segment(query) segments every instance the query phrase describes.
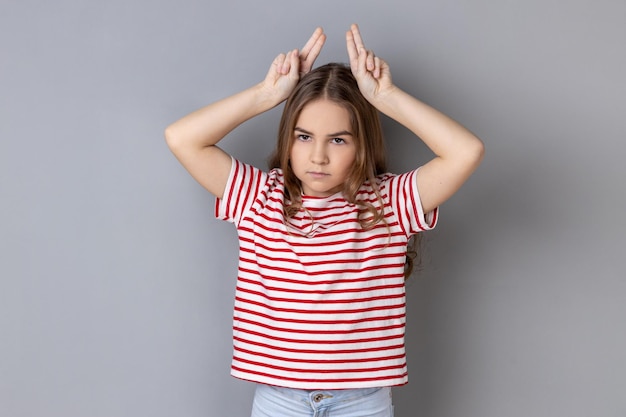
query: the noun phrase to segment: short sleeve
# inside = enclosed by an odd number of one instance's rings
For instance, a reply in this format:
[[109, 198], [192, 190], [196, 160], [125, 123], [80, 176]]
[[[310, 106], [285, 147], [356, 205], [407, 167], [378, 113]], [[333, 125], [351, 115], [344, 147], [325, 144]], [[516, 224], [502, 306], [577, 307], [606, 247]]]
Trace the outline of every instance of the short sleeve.
[[260, 170], [250, 165], [245, 164], [233, 158], [232, 160], [231, 169], [222, 199], [216, 199], [215, 206], [215, 217], [236, 224], [238, 224], [241, 219], [250, 208], [259, 192], [260, 186], [264, 181], [267, 174]]
[[417, 185], [416, 176], [418, 170], [414, 170], [403, 174], [397, 175], [391, 175], [383, 180], [383, 185], [386, 189], [386, 197], [407, 237], [420, 232], [430, 230], [436, 226], [438, 219], [439, 208], [436, 208], [432, 211], [428, 213], [423, 212], [422, 206]]

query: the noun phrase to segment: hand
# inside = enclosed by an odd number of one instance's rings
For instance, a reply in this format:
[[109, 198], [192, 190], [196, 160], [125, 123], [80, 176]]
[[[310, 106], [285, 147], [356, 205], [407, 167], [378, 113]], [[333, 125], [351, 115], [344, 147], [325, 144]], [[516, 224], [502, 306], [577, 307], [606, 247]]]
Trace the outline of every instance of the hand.
[[323, 32], [322, 28], [318, 27], [301, 50], [295, 49], [288, 52], [279, 54], [274, 60], [263, 82], [263, 89], [279, 103], [286, 99], [294, 88], [302, 75], [309, 73], [326, 40], [326, 36]]
[[371, 51], [366, 50], [362, 40], [358, 26], [354, 23], [346, 34], [347, 47], [350, 63], [351, 70], [357, 81], [360, 90], [363, 95], [370, 103], [375, 104], [376, 100], [382, 97], [394, 88], [389, 67], [385, 61], [378, 57]]

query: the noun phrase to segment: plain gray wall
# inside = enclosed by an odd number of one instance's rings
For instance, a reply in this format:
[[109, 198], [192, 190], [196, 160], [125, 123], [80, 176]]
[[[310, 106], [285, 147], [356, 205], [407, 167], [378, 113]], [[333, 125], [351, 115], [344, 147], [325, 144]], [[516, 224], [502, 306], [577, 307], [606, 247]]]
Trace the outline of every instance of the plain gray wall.
[[[276, 53], [301, 46], [318, 24], [325, 28], [329, 40], [317, 63], [347, 60], [343, 36], [350, 23], [359, 22], [367, 45], [389, 62], [397, 85], [456, 118], [484, 139], [487, 151], [484, 163], [464, 188], [442, 207], [439, 227], [428, 235], [424, 271], [410, 282], [408, 332], [410, 384], [395, 390], [396, 416], [445, 417], [625, 417], [626, 413], [626, 283], [624, 270], [626, 149], [626, 4], [623, 0], [437, 1], [270, 1], [124, 0], [93, 1], [1, 0], [0, 11], [0, 417], [248, 416], [253, 385], [229, 377], [231, 313], [237, 255], [235, 229], [213, 218], [213, 198], [192, 180], [169, 152], [163, 140], [163, 127], [186, 113], [260, 81]], [[262, 166], [273, 144], [280, 108], [247, 123], [223, 142], [226, 149], [244, 161]], [[393, 170], [408, 170], [431, 157], [426, 149], [404, 129], [384, 119]]]

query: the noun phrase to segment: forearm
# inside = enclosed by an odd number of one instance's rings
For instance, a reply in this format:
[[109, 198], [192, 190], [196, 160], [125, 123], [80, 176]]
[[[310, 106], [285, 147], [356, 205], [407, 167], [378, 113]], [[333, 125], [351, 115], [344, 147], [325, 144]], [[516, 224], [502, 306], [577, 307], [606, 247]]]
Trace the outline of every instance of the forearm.
[[165, 137], [170, 148], [174, 149], [180, 147], [187, 149], [200, 149], [215, 145], [230, 132], [244, 122], [276, 106], [278, 102], [263, 91], [262, 85], [258, 84], [238, 93], [218, 101], [193, 112], [168, 126], [165, 131]]
[[395, 86], [392, 91], [379, 99], [374, 104], [378, 110], [406, 127], [421, 139], [434, 154], [443, 159], [456, 159], [464, 161], [469, 164], [478, 164], [482, 156], [483, 144], [474, 134], [450, 117], [422, 102]]

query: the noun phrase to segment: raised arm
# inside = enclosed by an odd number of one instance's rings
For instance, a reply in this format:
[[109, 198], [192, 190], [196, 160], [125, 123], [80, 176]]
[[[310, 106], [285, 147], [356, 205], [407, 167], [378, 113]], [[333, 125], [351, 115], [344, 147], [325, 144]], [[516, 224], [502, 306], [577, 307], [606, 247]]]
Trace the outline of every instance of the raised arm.
[[483, 159], [484, 147], [480, 139], [454, 120], [403, 91], [393, 84], [388, 64], [373, 53], [365, 48], [357, 25], [352, 25], [350, 30], [346, 34], [347, 47], [352, 71], [356, 78], [362, 93], [378, 110], [405, 126], [420, 138], [436, 156], [420, 169], [416, 177], [417, 184], [424, 212], [430, 212], [451, 197], [473, 173]]
[[178, 160], [199, 183], [218, 198], [222, 198], [231, 167], [231, 157], [215, 145], [224, 137], [242, 123], [274, 107], [286, 99], [297, 83], [301, 74], [309, 72], [323, 45], [326, 38], [321, 28], [317, 28], [307, 43], [300, 51], [296, 49], [276, 56], [264, 80], [260, 83], [245, 90], [200, 109], [184, 117], [167, 127], [165, 131], [166, 142]]

